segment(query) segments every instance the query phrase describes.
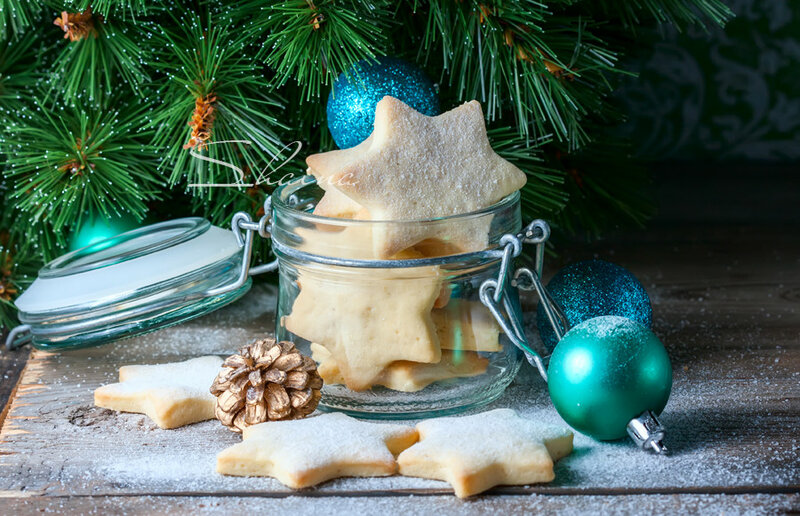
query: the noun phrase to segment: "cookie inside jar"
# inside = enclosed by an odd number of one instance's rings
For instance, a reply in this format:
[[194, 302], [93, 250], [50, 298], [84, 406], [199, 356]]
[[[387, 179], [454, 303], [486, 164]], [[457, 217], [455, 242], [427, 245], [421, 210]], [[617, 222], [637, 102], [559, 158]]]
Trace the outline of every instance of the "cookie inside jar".
[[279, 261], [280, 285], [277, 333], [280, 339], [291, 340], [314, 358], [325, 383], [321, 406], [367, 416], [388, 418], [453, 412], [484, 404], [499, 396], [519, 369], [521, 357], [478, 298], [481, 282], [498, 276], [500, 261], [495, 251], [503, 235], [520, 231], [519, 189], [525, 182], [525, 174], [493, 152], [487, 140], [480, 105], [471, 102], [437, 117], [424, 117], [389, 96], [377, 105], [375, 130], [368, 140], [354, 148], [309, 156], [308, 178], [280, 187], [273, 195], [272, 244]]

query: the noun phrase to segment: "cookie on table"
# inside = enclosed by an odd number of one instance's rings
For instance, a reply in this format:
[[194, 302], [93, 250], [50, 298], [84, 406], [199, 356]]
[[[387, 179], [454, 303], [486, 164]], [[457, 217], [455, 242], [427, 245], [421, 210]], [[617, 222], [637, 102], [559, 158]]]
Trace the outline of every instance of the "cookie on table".
[[94, 393], [95, 406], [125, 412], [141, 413], [149, 416], [161, 429], [170, 429], [215, 418], [214, 410], [216, 399], [208, 390], [217, 375], [223, 362], [221, 358], [214, 356], [204, 356], [180, 362], [152, 365], [130, 365], [119, 367], [119, 383], [109, 384], [96, 389]]
[[553, 462], [571, 453], [573, 434], [566, 428], [542, 424], [519, 416], [516, 412], [510, 409], [498, 409], [469, 416], [440, 418], [419, 422], [416, 427], [419, 433], [419, 442], [402, 452], [397, 459], [401, 475], [442, 480], [451, 484], [457, 496], [462, 498], [477, 494], [497, 485], [521, 485], [552, 481], [554, 477]]
[[417, 432], [413, 427], [396, 424], [383, 424], [364, 422], [340, 413], [328, 413], [298, 420], [268, 422], [244, 428], [243, 441], [220, 452], [217, 457], [217, 473], [236, 476], [267, 476], [275, 478], [287, 486], [295, 489], [307, 487], [338, 477], [368, 477], [393, 475], [397, 470], [396, 455], [417, 441]]

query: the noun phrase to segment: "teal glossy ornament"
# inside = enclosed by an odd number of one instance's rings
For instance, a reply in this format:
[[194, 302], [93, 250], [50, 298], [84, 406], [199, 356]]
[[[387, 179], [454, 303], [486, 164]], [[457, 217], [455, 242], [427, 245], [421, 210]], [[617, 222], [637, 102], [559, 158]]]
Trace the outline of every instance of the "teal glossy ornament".
[[665, 347], [648, 328], [627, 318], [616, 316], [601, 316], [582, 322], [567, 332], [555, 347], [548, 366], [548, 386], [551, 399], [557, 411], [568, 424], [577, 430], [599, 440], [612, 440], [622, 438], [630, 431], [628, 424], [648, 411], [659, 415], [667, 404], [672, 386], [672, 369]]
[[100, 241], [139, 227], [141, 225], [132, 214], [127, 213], [116, 216], [107, 217], [100, 215], [88, 216], [81, 225], [73, 230], [68, 243], [68, 250], [71, 251], [79, 249]]

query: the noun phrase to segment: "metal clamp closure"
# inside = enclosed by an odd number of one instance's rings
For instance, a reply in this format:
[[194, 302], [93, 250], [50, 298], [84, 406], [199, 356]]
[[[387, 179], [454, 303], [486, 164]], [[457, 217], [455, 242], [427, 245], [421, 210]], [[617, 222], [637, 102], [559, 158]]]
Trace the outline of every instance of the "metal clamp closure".
[[257, 275], [277, 269], [278, 265], [277, 259], [259, 266], [251, 266], [254, 232], [264, 238], [271, 238], [271, 219], [272, 215], [271, 204], [271, 197], [268, 196], [264, 203], [264, 215], [255, 223], [249, 214], [242, 212], [238, 212], [233, 216], [231, 224], [232, 230], [240, 247], [242, 247], [242, 265], [238, 276], [235, 282], [205, 291], [203, 295], [210, 297], [233, 291], [244, 285], [249, 276]]
[[[525, 288], [519, 285], [517, 281], [521, 271], [525, 271], [535, 280], [533, 284], [539, 283], [538, 278], [541, 274], [543, 263], [545, 244], [550, 234], [550, 227], [545, 221], [538, 219], [529, 223], [519, 235], [504, 235], [499, 243], [503, 246], [503, 254], [497, 278], [492, 278], [484, 280], [480, 287], [479, 294], [481, 302], [488, 308], [503, 331], [512, 343], [520, 349], [532, 365], [536, 366], [543, 379], [547, 382], [547, 374], [544, 362], [539, 353], [532, 348], [525, 334], [524, 328], [518, 311], [512, 304], [506, 293], [507, 286]], [[516, 270], [512, 278], [509, 275], [512, 260], [520, 255], [522, 251], [522, 246], [526, 243], [536, 244], [536, 252], [535, 261], [536, 272], [525, 269]]]

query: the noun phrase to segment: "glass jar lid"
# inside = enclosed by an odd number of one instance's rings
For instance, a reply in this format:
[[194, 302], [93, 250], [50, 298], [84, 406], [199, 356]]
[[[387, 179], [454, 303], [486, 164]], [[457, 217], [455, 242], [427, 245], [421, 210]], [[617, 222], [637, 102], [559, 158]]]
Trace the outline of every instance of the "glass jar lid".
[[20, 321], [27, 326], [33, 345], [41, 349], [63, 349], [98, 345], [117, 339], [130, 337], [194, 318], [219, 308], [241, 297], [252, 284], [245, 270], [249, 262], [249, 250], [232, 231], [213, 226], [205, 219], [193, 217], [162, 222], [129, 231], [66, 254], [45, 265], [40, 271], [37, 278], [16, 301]]

